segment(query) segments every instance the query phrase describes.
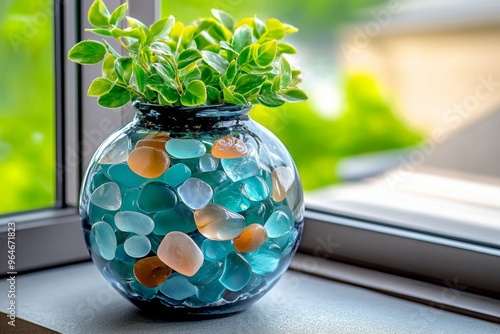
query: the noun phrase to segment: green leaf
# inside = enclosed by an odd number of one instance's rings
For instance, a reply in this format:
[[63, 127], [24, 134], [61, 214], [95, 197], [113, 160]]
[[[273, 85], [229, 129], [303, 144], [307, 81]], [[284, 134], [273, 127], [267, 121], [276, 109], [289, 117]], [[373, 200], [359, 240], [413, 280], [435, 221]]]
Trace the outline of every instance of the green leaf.
[[296, 48], [289, 44], [284, 43], [280, 43], [276, 46], [278, 47], [278, 52], [284, 54], [296, 54], [297, 52]]
[[254, 33], [255, 34], [257, 38], [259, 38], [265, 34], [267, 32], [267, 28], [265, 24], [261, 20], [256, 17], [253, 19], [253, 23]]
[[266, 67], [270, 65], [274, 60], [276, 57], [277, 48], [277, 44], [275, 40], [264, 43], [260, 46], [257, 52], [257, 54], [255, 60], [256, 64], [260, 66], [261, 67]]
[[180, 53], [178, 57], [178, 62], [177, 66], [179, 70], [184, 68], [196, 62], [201, 59], [202, 59], [202, 55], [201, 54], [198, 50], [194, 49], [187, 49]]
[[212, 105], [220, 103], [221, 93], [216, 87], [212, 86], [208, 85], [210, 86], [207, 86], [207, 102]]
[[125, 2], [114, 10], [111, 15], [109, 21], [111, 25], [115, 25], [121, 21], [125, 16], [128, 8], [128, 3]]
[[150, 84], [152, 85], [147, 85], [148, 88], [156, 92], [161, 95], [164, 100], [170, 104], [172, 104], [176, 103], [179, 99], [179, 95], [178, 91], [168, 86], [160, 84]]
[[245, 24], [236, 29], [235, 33], [233, 38], [232, 45], [235, 51], [240, 52], [245, 48], [251, 44], [252, 44], [253, 39], [252, 32], [251, 28], [247, 25]]
[[133, 29], [129, 28], [125, 29], [113, 28], [110, 32], [113, 37], [131, 37], [137, 39], [141, 38], [141, 33], [139, 28], [135, 28]]
[[84, 30], [93, 33], [97, 35], [106, 36], [108, 37], [111, 36], [111, 32], [107, 29], [97, 28], [93, 29], [86, 29]]
[[270, 107], [278, 107], [284, 104], [285, 102], [276, 95], [271, 93], [272, 94], [268, 94], [257, 97], [257, 100], [262, 104], [265, 106]]
[[176, 74], [175, 68], [172, 68], [172, 64], [164, 63], [155, 63], [151, 66], [153, 66], [160, 77], [163, 79], [164, 83], [173, 88], [176, 89], [178, 88], [178, 85], [175, 80]]
[[202, 81], [198, 80], [194, 80], [187, 86], [186, 90], [183, 94], [181, 99], [181, 103], [185, 106], [196, 106], [201, 105], [205, 103], [207, 99], [207, 90], [205, 85]]
[[106, 49], [110, 54], [114, 55], [115, 58], [118, 58], [122, 56], [107, 42], [104, 38], [103, 41], [103, 42]]
[[115, 60], [115, 71], [117, 76], [119, 80], [120, 81], [126, 84], [128, 84], [130, 80], [132, 74], [132, 70], [133, 58], [129, 57], [121, 57]]
[[149, 48], [153, 53], [166, 55], [168, 56], [172, 55], [172, 53], [168, 45], [162, 42], [153, 42], [150, 46]]
[[225, 41], [221, 41], [219, 50], [212, 50], [214, 49], [218, 46], [217, 44], [211, 45], [206, 47], [205, 50], [216, 52], [219, 52], [220, 50], [221, 49], [229, 51], [233, 53], [237, 53], [236, 50], [234, 50], [230, 43], [229, 43]]
[[233, 87], [223, 89], [223, 94], [225, 102], [227, 103], [239, 105], [245, 105], [248, 103], [247, 102], [243, 95], [240, 94], [233, 91], [232, 92], [232, 88], [234, 91], [234, 86], [231, 86]]
[[225, 87], [231, 86], [235, 78], [237, 71], [237, 67], [236, 62], [234, 59], [229, 65], [225, 73], [221, 76], [220, 80], [221, 80]]
[[223, 74], [226, 70], [229, 65], [228, 61], [218, 54], [210, 51], [207, 51], [203, 50], [201, 52], [203, 56], [204, 61], [211, 67], [216, 70], [219, 74]]
[[181, 34], [182, 40], [182, 45], [186, 47], [193, 39], [195, 35], [198, 28], [198, 26], [197, 26], [191, 25], [193, 26], [186, 26], [183, 30]]
[[133, 64], [133, 72], [139, 91], [144, 91], [146, 86], [147, 73], [145, 69], [141, 66], [135, 62]]
[[153, 41], [159, 39], [163, 39], [170, 34], [171, 30], [175, 23], [175, 19], [174, 16], [169, 16], [168, 18], [164, 18], [152, 24], [149, 29], [148, 35], [148, 39], [149, 41]]
[[200, 80], [201, 78], [201, 72], [199, 68], [194, 64], [193, 63], [193, 68], [189, 68], [192, 66], [187, 67], [183, 70], [181, 70], [179, 74], [181, 82], [183, 82], [183, 84], [187, 86], [191, 81], [196, 80]]
[[242, 68], [249, 63], [254, 60], [254, 56], [258, 50], [259, 46], [259, 45], [255, 44], [251, 44], [242, 50], [237, 59], [237, 63], [238, 67]]
[[88, 14], [88, 20], [90, 24], [96, 27], [103, 28], [108, 28], [110, 25], [110, 16], [109, 12], [104, 3], [100, 0], [95, 0], [89, 9]]
[[292, 72], [290, 64], [288, 62], [284, 56], [281, 57], [280, 67], [281, 87], [281, 88], [285, 88], [289, 86], [292, 80]]
[[286, 34], [285, 33], [285, 27], [282, 22], [274, 18], [272, 18], [268, 20], [266, 24], [267, 32], [261, 36], [260, 41], [261, 42], [265, 41], [266, 40], [274, 40], [272, 39], [280, 40], [284, 38]]
[[283, 91], [279, 92], [278, 94], [282, 100], [292, 103], [303, 102], [308, 100], [308, 96], [301, 90], [297, 88], [293, 88]]
[[112, 88], [114, 84], [113, 82], [108, 79], [103, 77], [99, 77], [99, 78], [94, 79], [89, 87], [87, 94], [90, 96], [98, 97], [108, 93]]
[[279, 75], [274, 78], [273, 83], [271, 88], [271, 92], [275, 93], [279, 91], [281, 88], [281, 75], [280, 77]]
[[300, 30], [299, 29], [292, 25], [288, 24], [284, 24], [285, 34], [287, 35], [296, 33]]
[[104, 61], [102, 67], [102, 76], [112, 81], [114, 81], [118, 78], [115, 71], [115, 66], [114, 64], [116, 59], [114, 55], [110, 54], [104, 59]]
[[115, 85], [111, 89], [108, 93], [103, 95], [98, 98], [98, 104], [106, 108], [117, 108], [122, 106], [130, 102], [131, 98], [131, 92], [123, 87]]
[[259, 90], [262, 85], [266, 80], [265, 76], [250, 74], [246, 74], [239, 77], [236, 83], [236, 89], [235, 91], [245, 96], [250, 92], [256, 88], [257, 88], [257, 92]]
[[233, 17], [229, 14], [221, 10], [213, 9], [212, 8], [211, 12], [214, 17], [226, 28], [232, 31], [234, 27], [234, 21]]
[[106, 54], [106, 49], [104, 45], [96, 41], [88, 40], [77, 43], [68, 53], [68, 58], [72, 61], [81, 64], [94, 64], [98, 63], [103, 60]]

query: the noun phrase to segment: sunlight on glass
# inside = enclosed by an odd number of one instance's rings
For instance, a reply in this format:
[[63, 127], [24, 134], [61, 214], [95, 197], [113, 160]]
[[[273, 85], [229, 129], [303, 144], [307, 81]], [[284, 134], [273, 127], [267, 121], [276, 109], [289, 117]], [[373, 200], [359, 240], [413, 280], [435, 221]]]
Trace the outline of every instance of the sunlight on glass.
[[7, 0], [0, 3], [0, 71], [2, 78], [0, 85], [0, 171], [1, 178], [0, 187], [0, 214], [29, 210], [52, 206], [55, 201], [55, 128], [53, 42], [53, 3], [49, 0], [38, 1], [24, 0]]

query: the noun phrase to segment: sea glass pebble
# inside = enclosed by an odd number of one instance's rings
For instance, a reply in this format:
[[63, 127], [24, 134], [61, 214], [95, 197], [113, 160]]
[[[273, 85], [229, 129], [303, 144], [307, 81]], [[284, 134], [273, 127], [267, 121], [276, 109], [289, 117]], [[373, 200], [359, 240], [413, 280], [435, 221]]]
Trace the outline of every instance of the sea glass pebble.
[[95, 173], [94, 173], [92, 177], [91, 178], [90, 191], [93, 192], [101, 185], [108, 182], [113, 182], [105, 173], [104, 171], [100, 171]]
[[211, 186], [213, 188], [226, 185], [230, 183], [231, 182], [223, 171], [219, 170], [215, 170], [217, 171], [207, 172], [203, 172], [197, 173], [192, 176], [195, 178], [197, 178], [205, 182]]
[[154, 298], [157, 296], [158, 288], [152, 287], [154, 288], [144, 286], [139, 282], [134, 280], [129, 283], [131, 289], [138, 295], [144, 299], [149, 300]]
[[234, 248], [232, 241], [218, 241], [207, 239], [203, 241], [201, 248], [205, 259], [211, 261], [216, 261], [222, 259], [228, 255]]
[[115, 233], [112, 227], [108, 223], [104, 222], [98, 222], [92, 225], [91, 232], [95, 241], [95, 245], [94, 250], [102, 257], [107, 260], [112, 260], [115, 256], [117, 244]]
[[206, 148], [204, 144], [200, 141], [195, 139], [170, 139], [166, 144], [166, 151], [175, 158], [186, 159], [194, 158], [203, 156], [206, 152]]
[[196, 294], [196, 288], [188, 281], [186, 277], [180, 276], [174, 276], [167, 280], [162, 284], [160, 285], [159, 290], [166, 296], [175, 300], [183, 300]]
[[112, 182], [108, 182], [103, 184], [96, 189], [91, 195], [91, 202], [95, 205], [107, 210], [114, 211], [119, 209], [122, 203], [122, 199], [119, 187], [116, 183]]
[[263, 203], [257, 202], [255, 202], [251, 204], [251, 205], [247, 210], [242, 213], [241, 213], [245, 218], [248, 225], [255, 223], [263, 224], [264, 222], [264, 216], [266, 212], [266, 207]]
[[282, 256], [289, 254], [295, 245], [296, 241], [298, 237], [298, 233], [297, 229], [293, 228], [290, 232], [280, 237], [273, 239], [273, 242], [277, 244], [280, 248], [281, 250]]
[[220, 277], [222, 273], [223, 269], [223, 262], [217, 261], [214, 262], [210, 261], [205, 261], [201, 267], [198, 271], [194, 276], [188, 278], [189, 281], [194, 284], [197, 285], [207, 284]]
[[202, 252], [195, 242], [186, 234], [181, 232], [169, 232], [164, 238], [157, 250], [157, 254], [161, 261], [180, 274], [187, 276], [194, 276], [203, 264], [203, 256]]
[[265, 243], [264, 245], [254, 252], [245, 254], [245, 257], [248, 261], [251, 267], [253, 272], [259, 275], [267, 275], [272, 273], [278, 268], [279, 262], [282, 256], [280, 248], [276, 244], [270, 243]]
[[247, 155], [241, 158], [229, 159], [221, 159], [221, 164], [225, 172], [230, 179], [235, 182], [251, 177], [260, 173], [260, 169], [258, 164], [257, 157], [255, 149], [252, 149]]
[[231, 291], [238, 291], [242, 289], [249, 281], [252, 275], [252, 270], [247, 260], [239, 254], [235, 253], [230, 253], [226, 258], [222, 275], [219, 281], [226, 288]]
[[127, 161], [129, 149], [128, 137], [124, 137], [114, 142], [115, 143], [111, 145], [100, 159], [99, 162], [101, 164], [115, 164]]
[[108, 173], [111, 178], [118, 183], [128, 188], [134, 188], [139, 186], [146, 181], [146, 179], [138, 175], [132, 171], [126, 163], [117, 164], [112, 166], [108, 169]]
[[196, 225], [194, 221], [193, 213], [184, 203], [180, 202], [175, 208], [168, 210], [162, 211], [157, 213], [153, 218], [155, 225], [153, 232], [158, 235], [165, 235], [171, 232], [176, 231], [183, 232], [187, 233], [196, 230]]
[[215, 158], [211, 155], [207, 154], [200, 157], [199, 162], [199, 167], [200, 171], [205, 172], [213, 171], [217, 170], [219, 164], [219, 160]]
[[138, 188], [133, 188], [126, 192], [124, 196], [123, 197], [122, 204], [120, 210], [123, 211], [139, 211], [139, 209], [137, 205], [137, 200], [139, 196], [141, 190]]
[[164, 180], [164, 182], [168, 185], [172, 187], [176, 187], [181, 184], [185, 182], [191, 175], [191, 171], [185, 164], [181, 163], [177, 163], [168, 169], [163, 176]]
[[163, 283], [172, 273], [172, 269], [167, 266], [156, 256], [152, 256], [138, 260], [134, 266], [134, 274], [137, 280], [143, 285], [147, 287], [152, 288], [156, 287]]
[[135, 147], [137, 148], [145, 146], [149, 147], [153, 147], [161, 150], [165, 150], [165, 145], [166, 141], [155, 140], [149, 139], [144, 139], [138, 141]]
[[111, 273], [116, 276], [122, 279], [126, 280], [130, 280], [134, 278], [134, 274], [133, 269], [136, 259], [130, 256], [125, 252], [123, 243], [116, 248], [116, 252], [115, 257], [109, 264], [109, 268]]
[[151, 251], [155, 253], [156, 255], [157, 251], [157, 250], [160, 244], [163, 239], [163, 236], [159, 236], [153, 233], [151, 233], [147, 235], [147, 237], [150, 241], [151, 245]]
[[237, 212], [241, 212], [249, 208], [252, 202], [243, 194], [243, 189], [244, 185], [240, 183], [234, 183], [225, 187], [221, 190], [216, 192], [214, 196], [214, 203], [223, 206], [232, 211]]
[[292, 222], [288, 214], [280, 210], [276, 210], [278, 211], [273, 212], [265, 224], [265, 228], [269, 237], [272, 238], [276, 238], [284, 235], [290, 231], [292, 227]]
[[127, 254], [132, 257], [136, 258], [140, 258], [146, 256], [150, 252], [151, 248], [151, 244], [148, 238], [144, 236], [134, 235], [125, 240], [124, 245], [124, 249]]
[[146, 215], [138, 212], [130, 211], [120, 211], [115, 216], [115, 223], [117, 228], [122, 231], [134, 233], [138, 235], [146, 235], [152, 232], [154, 227], [153, 219]]
[[218, 204], [208, 204], [205, 208], [195, 211], [194, 216], [195, 222], [200, 233], [209, 239], [222, 241], [226, 240], [230, 240], [241, 234], [246, 225], [244, 217], [237, 213], [233, 212]]
[[241, 181], [243, 185], [243, 189], [246, 195], [250, 200], [255, 201], [260, 201], [264, 200], [268, 197], [270, 192], [268, 186], [265, 181], [261, 178], [257, 176], [254, 176]]
[[246, 156], [248, 152], [246, 145], [243, 141], [235, 137], [231, 136], [225, 136], [215, 141], [213, 146], [211, 152], [214, 157], [227, 159], [240, 158]]
[[158, 182], [151, 182], [144, 186], [144, 187], [139, 195], [137, 203], [140, 209], [147, 213], [151, 213], [170, 209], [174, 207], [177, 203], [177, 197], [174, 190], [170, 187], [162, 183]]
[[267, 234], [266, 230], [262, 225], [258, 224], [251, 224], [244, 229], [241, 235], [240, 235], [233, 240], [235, 249], [241, 252], [251, 252], [257, 249], [263, 245], [267, 238]]
[[224, 286], [217, 280], [216, 280], [204, 285], [199, 285], [197, 289], [196, 296], [199, 300], [205, 303], [214, 303], [221, 299], [223, 294], [226, 290]]
[[157, 132], [159, 133], [151, 133], [147, 135], [144, 139], [145, 140], [150, 140], [161, 141], [166, 142], [170, 140], [171, 138], [167, 133], [161, 132]]
[[273, 198], [274, 202], [280, 202], [284, 200], [290, 191], [294, 182], [295, 178], [293, 170], [289, 167], [281, 166], [274, 169], [272, 173]]
[[189, 178], [179, 187], [177, 191], [179, 196], [186, 205], [192, 209], [195, 210], [203, 208], [209, 203], [213, 195], [213, 191], [211, 187], [205, 182], [199, 179], [195, 178]]
[[128, 160], [128, 165], [133, 172], [145, 178], [152, 179], [156, 178], [160, 176], [169, 168], [170, 164], [170, 159], [167, 153], [163, 150], [158, 149], [153, 147], [144, 146], [134, 149], [130, 154]]

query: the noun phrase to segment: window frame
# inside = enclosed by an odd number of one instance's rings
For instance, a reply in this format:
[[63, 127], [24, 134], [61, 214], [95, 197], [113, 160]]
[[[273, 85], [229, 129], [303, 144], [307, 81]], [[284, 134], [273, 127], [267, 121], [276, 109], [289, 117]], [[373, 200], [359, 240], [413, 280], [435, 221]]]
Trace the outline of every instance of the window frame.
[[[94, 98], [86, 96], [86, 89], [101, 70], [95, 66], [80, 67], [66, 59], [67, 50], [78, 41], [94, 36], [84, 30], [87, 26], [86, 12], [93, 0], [71, 1], [55, 0], [55, 8], [56, 113], [57, 117], [57, 208], [5, 216], [0, 218], [0, 251], [7, 253], [7, 222], [16, 221], [16, 268], [18, 273], [90, 259], [84, 243], [78, 211], [78, 196], [83, 174], [93, 154], [104, 138], [131, 119], [133, 111], [129, 105], [117, 110], [104, 110], [97, 105]], [[379, 222], [366, 220], [331, 212], [326, 212], [307, 207], [305, 214], [305, 228], [299, 252], [338, 262], [423, 281], [457, 290], [466, 288], [468, 292], [478, 293], [496, 299], [500, 298], [500, 287], [494, 286], [493, 282], [482, 274], [500, 266], [500, 250], [414, 231], [384, 225]], [[151, 1], [129, 0], [130, 14], [147, 23], [153, 22], [160, 13], [158, 0]], [[435, 260], [431, 263], [418, 262], [421, 253], [432, 254]], [[126, 0], [108, 0], [107, 4], [114, 9]], [[7, 272], [5, 260], [0, 265], [0, 272]], [[394, 262], [394, 256], [385, 258], [384, 254], [397, 254], [399, 260]], [[312, 274], [319, 274], [317, 268], [309, 268]], [[467, 259], [468, 270], [463, 270], [464, 259]], [[103, 119], [107, 125], [103, 127]]]
[[[90, 27], [87, 21], [87, 11], [93, 0], [72, 1], [54, 0], [54, 42], [56, 137], [56, 200], [53, 207], [4, 215], [0, 217], [0, 252], [7, 254], [8, 223], [15, 222], [16, 233], [15, 237], [16, 249], [16, 271], [20, 273], [90, 259], [89, 254], [84, 242], [78, 210], [79, 203], [79, 189], [87, 166], [93, 154], [104, 139], [119, 127], [131, 119], [133, 112], [129, 106], [115, 110], [104, 110], [95, 103], [95, 99], [87, 96], [86, 91], [91, 82], [100, 72], [99, 66], [79, 66], [69, 61], [66, 55], [70, 48], [79, 41], [96, 37], [84, 29]], [[129, 14], [147, 23], [153, 22], [160, 13], [158, 0], [149, 1], [129, 0]], [[126, 0], [107, 0], [107, 5], [111, 8], [116, 8]], [[7, 261], [1, 261], [0, 266], [0, 273], [7, 273]]]

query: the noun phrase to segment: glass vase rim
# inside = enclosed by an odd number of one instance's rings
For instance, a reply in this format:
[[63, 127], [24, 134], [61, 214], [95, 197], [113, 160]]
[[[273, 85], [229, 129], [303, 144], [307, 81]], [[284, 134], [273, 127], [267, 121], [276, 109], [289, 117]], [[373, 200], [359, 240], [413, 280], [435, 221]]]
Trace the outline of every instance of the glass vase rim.
[[179, 116], [183, 118], [182, 116], [187, 117], [218, 118], [222, 117], [237, 118], [248, 114], [252, 107], [252, 103], [248, 102], [246, 105], [224, 104], [210, 105], [192, 106], [169, 106], [135, 100], [132, 104], [133, 109], [138, 113], [158, 113], [158, 116]]

